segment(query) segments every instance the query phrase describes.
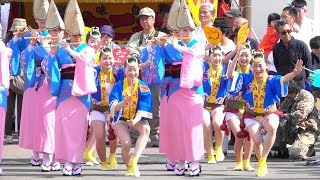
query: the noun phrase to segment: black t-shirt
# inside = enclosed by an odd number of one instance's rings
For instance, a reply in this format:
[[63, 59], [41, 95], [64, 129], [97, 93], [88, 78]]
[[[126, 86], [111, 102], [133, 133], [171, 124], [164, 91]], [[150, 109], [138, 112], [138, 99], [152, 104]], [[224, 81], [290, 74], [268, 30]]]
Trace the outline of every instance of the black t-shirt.
[[[281, 75], [285, 75], [293, 71], [295, 67], [295, 65], [298, 59], [302, 60], [305, 67], [310, 69], [311, 67], [311, 55], [307, 45], [303, 42], [292, 37], [292, 38], [288, 45], [285, 45], [280, 39], [280, 42], [276, 44], [273, 48], [274, 63], [277, 70], [277, 74]], [[308, 77], [309, 73], [304, 70], [294, 78], [294, 80], [299, 81], [304, 80]]]

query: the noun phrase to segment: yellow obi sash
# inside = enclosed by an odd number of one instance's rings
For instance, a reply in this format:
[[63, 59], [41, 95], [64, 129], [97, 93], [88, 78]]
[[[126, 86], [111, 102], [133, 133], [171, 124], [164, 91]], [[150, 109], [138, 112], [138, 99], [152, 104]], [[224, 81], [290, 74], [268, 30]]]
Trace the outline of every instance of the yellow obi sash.
[[136, 113], [138, 100], [138, 90], [139, 80], [136, 78], [134, 78], [134, 79], [130, 86], [129, 85], [129, 80], [127, 77], [124, 79], [123, 88], [123, 98], [130, 96], [130, 102], [125, 105], [123, 109], [123, 116], [124, 118], [129, 120], [133, 119]]
[[209, 75], [208, 75], [210, 79], [211, 87], [211, 93], [207, 101], [209, 103], [214, 103], [216, 99], [216, 96], [220, 87], [220, 81], [222, 70], [222, 65], [219, 65], [217, 68], [217, 70], [214, 70], [212, 65], [210, 63], [209, 71]]
[[[263, 114], [264, 112], [264, 101], [265, 97], [266, 83], [268, 76], [269, 75], [264, 75], [262, 79], [262, 82], [260, 86], [258, 86], [258, 82], [257, 82], [256, 78], [254, 78], [252, 86], [253, 94], [253, 98], [255, 113], [259, 114]], [[262, 118], [262, 116], [258, 116], [255, 118], [260, 119]]]
[[[100, 70], [100, 82], [101, 98], [102, 106], [108, 106], [108, 102], [106, 96], [107, 98], [107, 91], [106, 87], [107, 81], [107, 77], [102, 68]], [[115, 79], [113, 74], [112, 67], [109, 72], [109, 81], [112, 87], [115, 83]]]

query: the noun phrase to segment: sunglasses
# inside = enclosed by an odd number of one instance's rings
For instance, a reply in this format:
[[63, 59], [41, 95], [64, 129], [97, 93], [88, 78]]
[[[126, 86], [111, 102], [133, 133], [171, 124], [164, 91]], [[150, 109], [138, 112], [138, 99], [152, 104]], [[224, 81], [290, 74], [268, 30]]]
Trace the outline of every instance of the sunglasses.
[[290, 30], [286, 30], [281, 32], [280, 31], [281, 35], [286, 35], [288, 33], [289, 34], [293, 31]]

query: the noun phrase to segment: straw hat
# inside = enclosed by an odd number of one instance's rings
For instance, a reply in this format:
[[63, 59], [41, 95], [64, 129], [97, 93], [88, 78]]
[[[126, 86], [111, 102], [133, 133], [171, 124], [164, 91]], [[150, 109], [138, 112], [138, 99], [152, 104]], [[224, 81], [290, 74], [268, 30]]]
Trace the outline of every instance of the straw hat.
[[24, 28], [28, 28], [27, 27], [26, 19], [19, 18], [15, 18], [13, 21], [12, 25], [10, 29], [10, 31], [17, 31]]
[[195, 24], [193, 20], [188, 6], [185, 0], [181, 0], [181, 2], [179, 10], [179, 14], [177, 20], [177, 27], [182, 29], [188, 27], [192, 28], [196, 28]]
[[179, 14], [180, 0], [174, 0], [174, 1], [170, 9], [170, 10], [167, 22], [167, 28], [172, 31], [176, 31], [178, 30], [177, 23], [177, 19]]
[[70, 0], [68, 4], [66, 9], [65, 14], [64, 20], [67, 32], [72, 35], [76, 35], [79, 34], [83, 35], [85, 33], [84, 28], [85, 30], [85, 27], [82, 15], [78, 4], [76, 0]]
[[54, 0], [51, 0], [48, 12], [47, 14], [46, 29], [51, 30], [55, 29], [59, 27], [62, 29], [65, 29], [65, 26], [63, 21], [56, 6], [54, 2]]
[[46, 21], [48, 11], [49, 7], [49, 1], [47, 0], [34, 0], [33, 7], [33, 15], [36, 20], [41, 21], [41, 22]]

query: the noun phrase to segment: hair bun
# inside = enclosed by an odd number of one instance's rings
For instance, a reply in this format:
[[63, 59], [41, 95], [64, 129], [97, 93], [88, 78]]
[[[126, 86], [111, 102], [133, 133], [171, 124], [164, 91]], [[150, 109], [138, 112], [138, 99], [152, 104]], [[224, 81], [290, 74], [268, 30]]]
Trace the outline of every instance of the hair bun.
[[90, 36], [96, 37], [100, 37], [101, 35], [99, 28], [100, 27], [92, 27], [90, 32]]

